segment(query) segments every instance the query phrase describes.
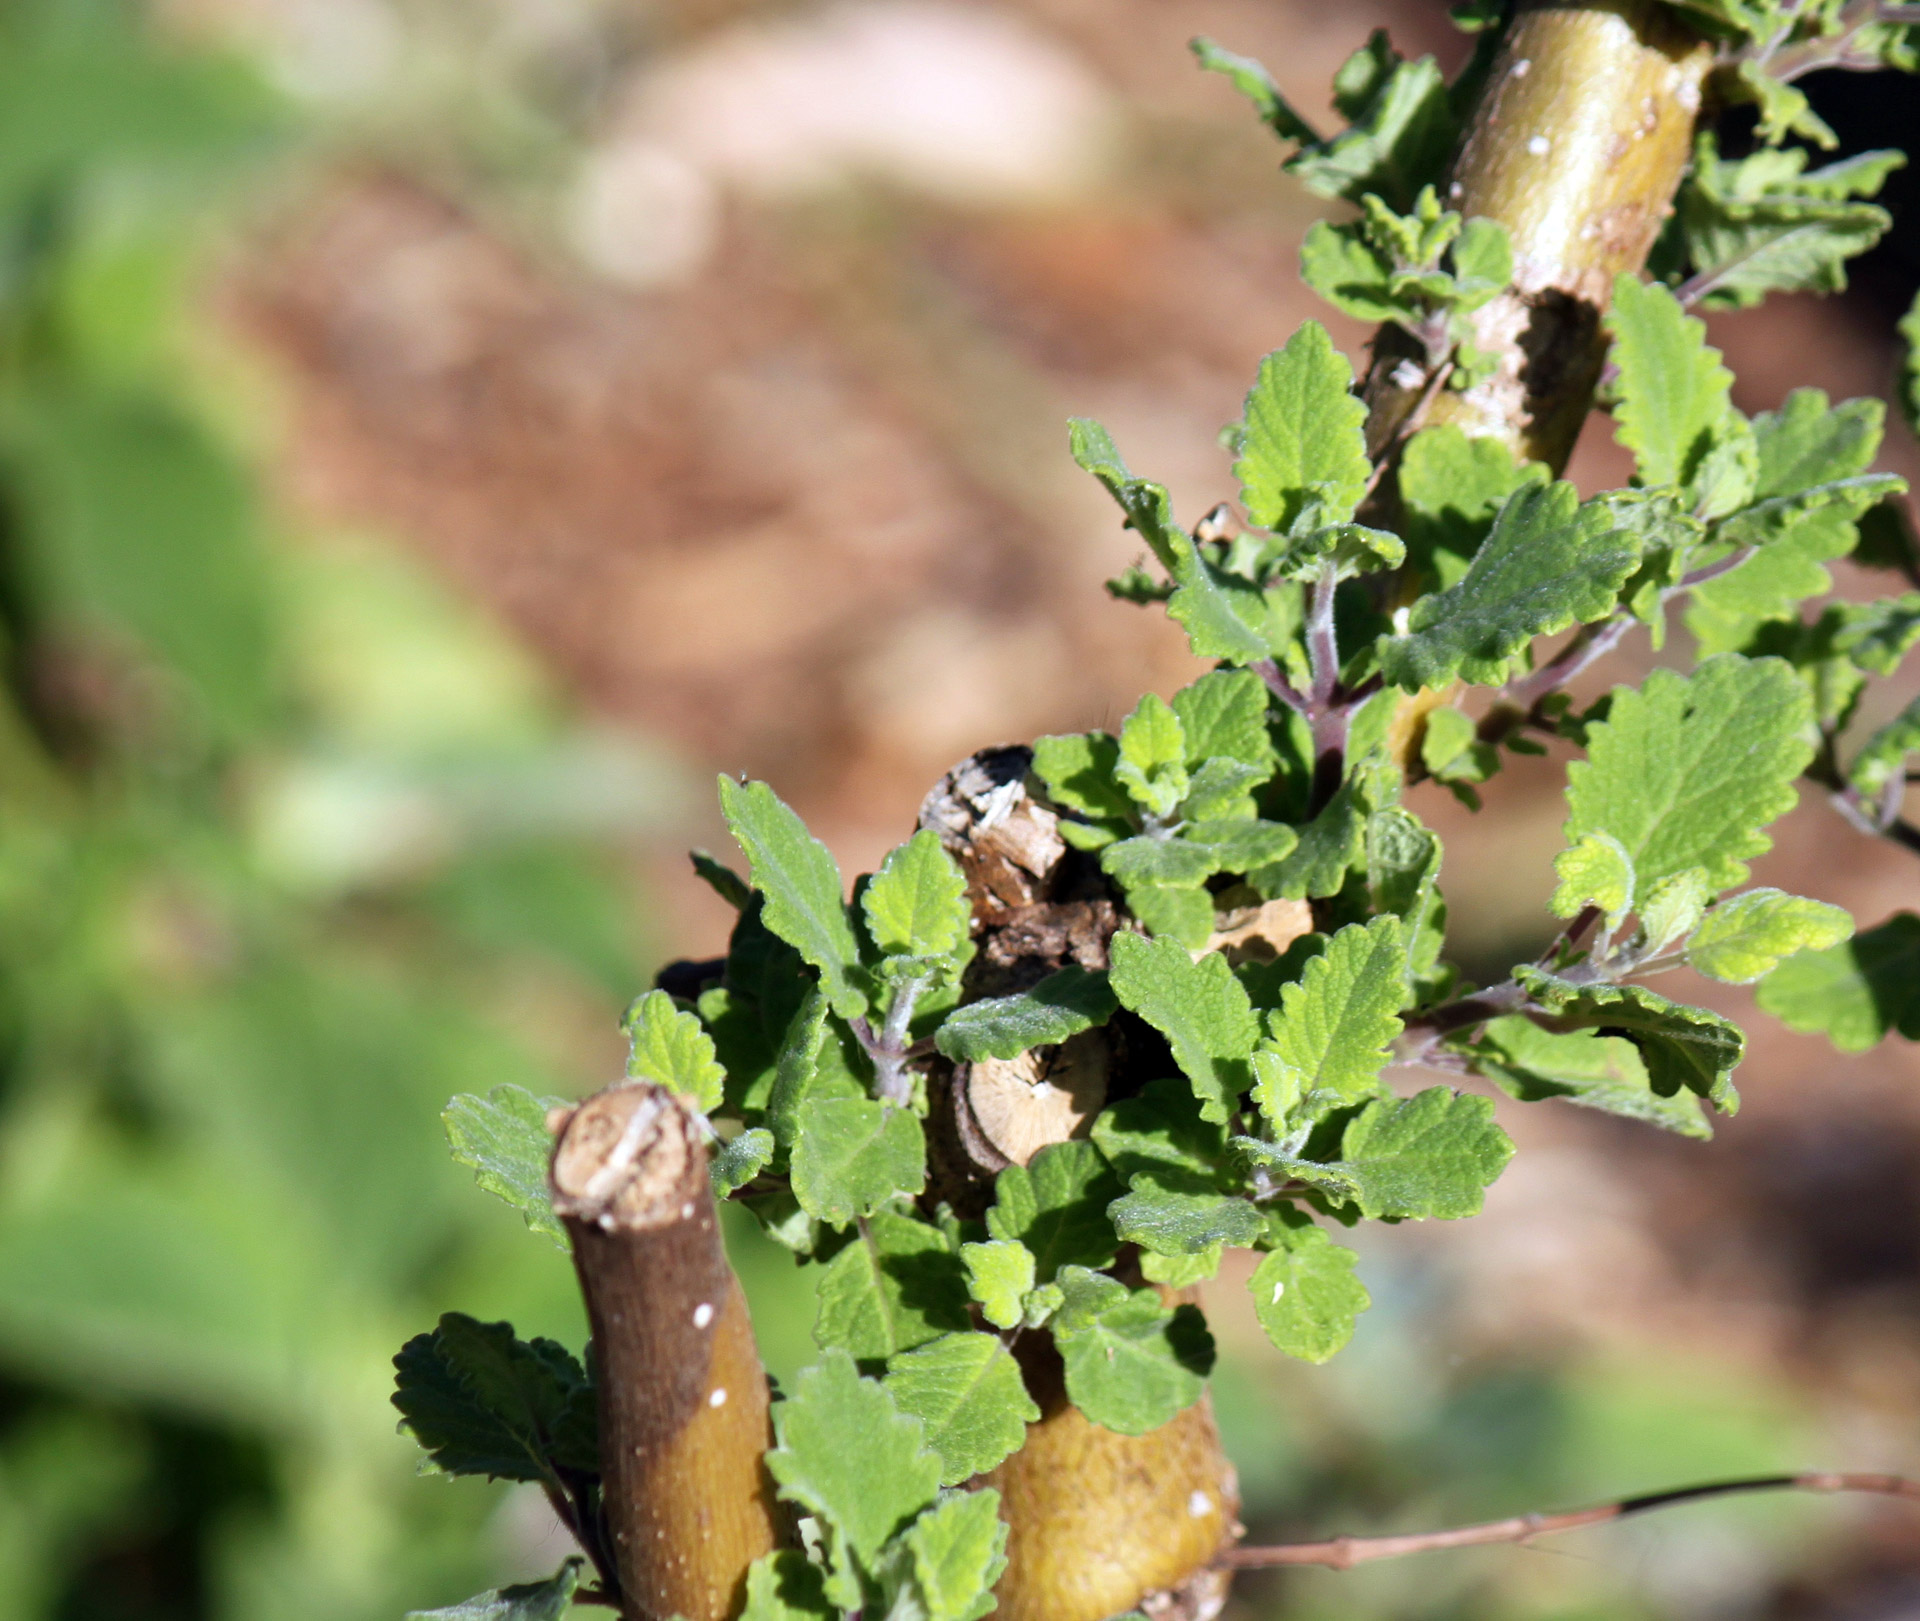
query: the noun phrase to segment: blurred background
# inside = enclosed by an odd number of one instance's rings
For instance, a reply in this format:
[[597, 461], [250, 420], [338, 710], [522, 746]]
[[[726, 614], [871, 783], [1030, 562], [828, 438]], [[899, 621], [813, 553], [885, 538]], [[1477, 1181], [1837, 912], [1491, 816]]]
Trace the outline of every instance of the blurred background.
[[[1198, 672], [1164, 622], [1100, 591], [1135, 548], [1064, 454], [1064, 417], [1097, 414], [1191, 518], [1231, 490], [1217, 440], [1263, 353], [1314, 314], [1357, 356], [1366, 334], [1311, 301], [1294, 274], [1299, 237], [1325, 207], [1275, 171], [1280, 154], [1224, 82], [1191, 68], [1191, 33], [1261, 56], [1304, 109], [1375, 22], [1409, 54], [1464, 55], [1438, 0], [409, 0], [0, 0], [0, 1621], [378, 1621], [556, 1566], [566, 1547], [536, 1493], [420, 1476], [386, 1399], [392, 1350], [451, 1307], [580, 1343], [570, 1268], [446, 1158], [437, 1115], [449, 1095], [507, 1082], [574, 1097], [618, 1072], [617, 1011], [666, 958], [719, 950], [728, 920], [680, 852], [724, 841], [709, 787], [716, 769], [768, 777], [857, 872], [903, 835], [932, 779], [974, 746], [1106, 722]], [[1235, 1276], [1213, 1286], [1219, 1405], [1256, 1538], [1416, 1528], [1781, 1466], [1920, 1470], [1920, 1053], [1898, 1041], [1854, 1058], [1766, 1023], [1742, 993], [1696, 992], [1754, 1026], [1743, 1113], [1706, 1146], [1571, 1111], [1500, 1104], [1523, 1150], [1478, 1221], [1383, 1231], [1362, 1258], [1375, 1301], [1351, 1349], [1322, 1370], [1284, 1363], [1263, 1341]], [[1910, 1508], [1789, 1500], [1689, 1509], [1619, 1531], [1363, 1570], [1242, 1580], [1236, 1619], [1920, 1618], [1920, 1521]], [[1846, 395], [1888, 392], [1895, 318], [1920, 280], [1920, 218], [1909, 173], [1889, 190], [1900, 223], [1842, 296], [1714, 320], [1750, 412], [1806, 382]], [[1479, 824], [1430, 786], [1415, 805], [1449, 840], [1445, 881], [1470, 973], [1540, 949], [1561, 813], [1557, 759], [1510, 768]], [[1849, 904], [1865, 923], [1920, 902], [1920, 864], [1803, 803], [1755, 878]], [[1913, 80], [1810, 82], [1849, 147], [1920, 144]], [[734, 1234], [774, 1371], [805, 1361], [811, 1306], [783, 1255]], [[1626, 464], [1596, 421], [1573, 470], [1589, 489], [1623, 481]], [[1920, 477], [1920, 448], [1895, 427], [1882, 465]], [[1875, 695], [1875, 722], [1913, 693], [1912, 677]]]

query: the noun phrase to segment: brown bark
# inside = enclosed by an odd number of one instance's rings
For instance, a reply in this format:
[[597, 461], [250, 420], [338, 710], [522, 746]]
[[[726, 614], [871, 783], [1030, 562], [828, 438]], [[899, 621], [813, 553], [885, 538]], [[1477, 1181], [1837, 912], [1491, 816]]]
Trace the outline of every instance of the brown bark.
[[684, 1100], [652, 1082], [620, 1083], [585, 1101], [562, 1124], [550, 1169], [554, 1206], [567, 1228], [589, 1311], [599, 1388], [599, 1433], [605, 1515], [627, 1621], [723, 1621], [740, 1610], [747, 1567], [776, 1544], [776, 1509], [762, 1454], [772, 1444], [768, 1389], [742, 1292], [724, 1254], [699, 1126]]
[[[1711, 51], [1656, 0], [1588, 0], [1525, 5], [1507, 33], [1455, 165], [1447, 207], [1504, 224], [1512, 240], [1515, 268], [1513, 287], [1473, 316], [1476, 344], [1498, 357], [1498, 371], [1466, 392], [1440, 389], [1425, 410], [1424, 423], [1457, 422], [1469, 435], [1500, 438], [1519, 454], [1563, 469], [1590, 408], [1606, 351], [1601, 322], [1617, 274], [1642, 270], [1685, 171]], [[1368, 385], [1373, 443], [1386, 444], [1413, 410], [1427, 381], [1397, 329], [1384, 330]]]

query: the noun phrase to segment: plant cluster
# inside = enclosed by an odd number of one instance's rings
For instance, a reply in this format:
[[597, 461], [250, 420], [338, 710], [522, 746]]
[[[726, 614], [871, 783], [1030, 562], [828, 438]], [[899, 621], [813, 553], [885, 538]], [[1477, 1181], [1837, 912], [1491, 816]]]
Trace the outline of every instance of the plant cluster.
[[[1199, 1309], [1172, 1293], [1214, 1276], [1228, 1247], [1253, 1251], [1253, 1308], [1280, 1352], [1317, 1363], [1339, 1351], [1368, 1303], [1343, 1228], [1473, 1215], [1514, 1151], [1485, 1092], [1571, 1102], [1698, 1138], [1733, 1109], [1744, 1035], [1731, 1019], [1653, 988], [1673, 966], [1758, 990], [1762, 1007], [1851, 1048], [1920, 1027], [1920, 917], [1858, 933], [1841, 908], [1747, 882], [1804, 778], [1873, 830], [1897, 830], [1920, 704], [1862, 741], [1848, 731], [1863, 691], [1920, 641], [1920, 590], [1864, 604], [1828, 600], [1827, 564], [1849, 553], [1915, 574], [1895, 477], [1872, 473], [1883, 410], [1804, 389], [1749, 419], [1690, 305], [1740, 306], [1780, 288], [1830, 290], [1888, 220], [1867, 198], [1900, 158], [1881, 152], [1809, 172], [1797, 147], [1724, 160], [1707, 132], [1648, 279], [1620, 277], [1607, 318], [1614, 431], [1636, 461], [1631, 485], [1587, 499], [1546, 467], [1415, 413], [1373, 454], [1351, 365], [1312, 321], [1264, 360], [1228, 439], [1239, 498], [1189, 528], [1097, 422], [1074, 421], [1070, 448], [1148, 550], [1112, 592], [1165, 607], [1211, 672], [1104, 731], [1041, 738], [1005, 789], [1058, 837], [1061, 887], [1111, 898], [1119, 924], [1098, 954], [1003, 995], [981, 993], [981, 907], [951, 838], [926, 825], [847, 891], [833, 856], [765, 783], [720, 782], [746, 874], [698, 853], [699, 872], [739, 912], [727, 957], [634, 1002], [629, 1072], [684, 1094], [711, 1124], [713, 1184], [819, 1275], [816, 1362], [775, 1402], [769, 1471], [800, 1517], [800, 1545], [766, 1556], [748, 1578], [747, 1621], [854, 1615], [969, 1621], [989, 1611], [1006, 1535], [986, 1474], [1016, 1451], [1039, 1412], [1015, 1352], [1024, 1336], [1050, 1337], [1076, 1408], [1121, 1435], [1149, 1433], [1201, 1398], [1214, 1350]], [[1308, 235], [1304, 274], [1339, 309], [1403, 329], [1428, 396], [1485, 374], [1466, 319], [1512, 279], [1507, 231], [1441, 207], [1444, 170], [1488, 52], [1453, 87], [1376, 36], [1341, 69], [1333, 99], [1352, 127], [1323, 140], [1252, 62], [1200, 42], [1298, 152], [1287, 168], [1361, 214]], [[441, 1469], [539, 1481], [599, 1564], [590, 1369], [557, 1347], [453, 1316], [401, 1352], [397, 1405]], [[1472, 805], [1508, 756], [1571, 747], [1552, 945], [1494, 985], [1470, 986], [1448, 960], [1441, 843], [1409, 798], [1429, 778]], [[928, 1115], [954, 1073], [1052, 1051], [1109, 1028], [1145, 1054], [1078, 1131], [1000, 1169], [976, 1211], [961, 1211], [929, 1168]], [[1826, 137], [1790, 80], [1816, 47], [1912, 66], [1916, 28], [1880, 8], [1703, 3], [1684, 7], [1724, 44], [1720, 76], [1763, 107], [1762, 138]], [[455, 1153], [549, 1233], [547, 1101], [509, 1088], [449, 1108]], [[1640, 626], [1670, 663], [1583, 704], [1568, 685]], [[576, 1591], [577, 1562], [542, 1585], [449, 1614], [551, 1616]], [[1244, 917], [1296, 921], [1249, 944]], [[1461, 10], [1494, 39], [1497, 7]], [[1695, 656], [1666, 643], [1677, 617]]]

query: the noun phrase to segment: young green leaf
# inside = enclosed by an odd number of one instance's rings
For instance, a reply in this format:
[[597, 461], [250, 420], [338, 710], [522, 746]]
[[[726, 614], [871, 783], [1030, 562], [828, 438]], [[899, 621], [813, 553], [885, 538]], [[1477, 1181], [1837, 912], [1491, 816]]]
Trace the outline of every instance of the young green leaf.
[[964, 877], [934, 831], [924, 829], [890, 852], [860, 898], [870, 938], [881, 952], [922, 957], [940, 957], [953, 955], [968, 938], [972, 918]]
[[980, 1304], [983, 1317], [997, 1328], [1011, 1330], [1021, 1322], [1024, 1298], [1034, 1289], [1037, 1280], [1035, 1258], [1022, 1242], [997, 1239], [986, 1242], [962, 1244], [960, 1254], [967, 1275], [969, 1295]]
[[1207, 37], [1200, 36], [1190, 40], [1190, 48], [1202, 69], [1223, 74], [1254, 106], [1262, 119], [1280, 138], [1300, 143], [1315, 143], [1320, 139], [1312, 127], [1288, 104], [1271, 75], [1259, 62], [1226, 49]]
[[1739, 1104], [1730, 1079], [1744, 1052], [1744, 1035], [1734, 1023], [1708, 1010], [1673, 1002], [1639, 984], [1573, 984], [1534, 967], [1519, 967], [1514, 975], [1533, 1000], [1566, 1028], [1596, 1028], [1631, 1041], [1638, 1050], [1654, 1092], [1665, 1098], [1684, 1088], [1714, 1104], [1722, 1113], [1733, 1114]]
[[1267, 605], [1259, 590], [1220, 573], [1200, 555], [1193, 538], [1175, 524], [1165, 488], [1133, 477], [1104, 428], [1088, 419], [1070, 419], [1070, 442], [1076, 463], [1099, 478], [1126, 514], [1127, 524], [1141, 534], [1176, 585], [1167, 605], [1170, 616], [1186, 628], [1194, 655], [1245, 664], [1270, 656], [1274, 648], [1258, 628], [1268, 617]]
[[1043, 736], [1033, 743], [1033, 770], [1055, 805], [1103, 821], [1127, 821], [1135, 814], [1131, 799], [1114, 779], [1119, 759], [1118, 740], [1103, 731]]
[[717, 1062], [715, 1045], [695, 1015], [676, 1009], [673, 1000], [665, 991], [653, 990], [636, 999], [626, 1011], [621, 1025], [630, 1042], [627, 1076], [651, 1080], [691, 1099], [702, 1113], [711, 1113], [722, 1104], [725, 1073]]
[[845, 1226], [859, 1217], [870, 1216], [899, 1193], [918, 1194], [926, 1184], [925, 1140], [919, 1122], [910, 1111], [890, 1103], [862, 1098], [809, 1098], [799, 1107], [798, 1134], [791, 1157], [793, 1191], [807, 1213], [834, 1226]]
[[1272, 1246], [1247, 1281], [1257, 1318], [1273, 1344], [1286, 1355], [1313, 1363], [1324, 1363], [1351, 1339], [1357, 1314], [1371, 1306], [1369, 1294], [1354, 1274], [1356, 1258], [1352, 1251], [1332, 1242], [1326, 1233], [1299, 1213], [1282, 1212], [1271, 1218], [1268, 1231]]
[[773, 1160], [777, 1144], [772, 1132], [765, 1128], [755, 1127], [742, 1132], [730, 1141], [717, 1144], [713, 1150], [709, 1168], [711, 1185], [716, 1199], [724, 1199], [753, 1181]]
[[404, 1422], [442, 1473], [524, 1481], [556, 1480], [559, 1466], [595, 1474], [598, 1470], [593, 1391], [578, 1360], [551, 1340], [519, 1341], [508, 1323], [485, 1324], [459, 1313], [447, 1313], [433, 1332], [414, 1337], [395, 1355], [396, 1387], [392, 1399]]
[[1843, 908], [1765, 888], [1730, 897], [1708, 912], [1686, 946], [1686, 961], [1699, 973], [1730, 983], [1752, 983], [1770, 973], [1783, 959], [1801, 950], [1820, 951], [1837, 945], [1853, 934], [1853, 920]]
[[1920, 750], [1920, 697], [1916, 697], [1891, 721], [1871, 735], [1849, 767], [1849, 778], [1863, 796], [1876, 801], [1894, 782], [1904, 783], [1907, 756]]
[[1161, 818], [1169, 817], [1187, 793], [1186, 744], [1183, 728], [1174, 710], [1156, 694], [1148, 692], [1123, 722], [1119, 741], [1119, 758], [1114, 771], [1115, 779], [1147, 814]]
[[1189, 1086], [1169, 1076], [1152, 1081], [1135, 1097], [1127, 1098], [1100, 1113], [1092, 1129], [1092, 1139], [1118, 1175], [1127, 1180], [1143, 1172], [1168, 1172], [1187, 1177], [1211, 1177], [1222, 1156], [1226, 1141], [1224, 1126], [1205, 1120]]
[[1120, 1239], [1164, 1256], [1193, 1256], [1227, 1244], [1246, 1247], [1263, 1231], [1263, 1218], [1249, 1201], [1220, 1193], [1210, 1185], [1211, 1178], [1196, 1178], [1181, 1173], [1149, 1169], [1132, 1177], [1129, 1192], [1108, 1206], [1108, 1214]]
[[1440, 181], [1458, 134], [1443, 74], [1431, 56], [1410, 62], [1398, 59], [1380, 29], [1370, 43], [1357, 51], [1336, 79], [1335, 104], [1354, 123], [1331, 139], [1304, 147], [1282, 166], [1318, 196], [1357, 201], [1372, 193], [1396, 210], [1410, 208], [1422, 187]]
[[1470, 1050], [1475, 1069], [1517, 1099], [1530, 1102], [1557, 1099], [1656, 1126], [1696, 1140], [1713, 1135], [1695, 1095], [1683, 1090], [1664, 1098], [1653, 1091], [1638, 1050], [1629, 1040], [1591, 1030], [1548, 1032], [1521, 1015], [1490, 1020]]
[[1332, 1175], [1321, 1180], [1331, 1194], [1356, 1204], [1365, 1217], [1456, 1219], [1480, 1213], [1485, 1188], [1498, 1177], [1513, 1153], [1513, 1143], [1494, 1121], [1493, 1105], [1487, 1099], [1460, 1095], [1443, 1086], [1428, 1089], [1408, 1099], [1379, 1099], [1369, 1104], [1343, 1131], [1340, 1161], [1325, 1168]]
[[706, 850], [696, 848], [690, 852], [690, 860], [696, 874], [722, 899], [739, 911], [743, 911], [751, 904], [753, 891], [745, 880]]
[[1254, 1100], [1277, 1129], [1285, 1128], [1287, 1114], [1301, 1103], [1321, 1108], [1359, 1102], [1373, 1092], [1389, 1057], [1388, 1046], [1401, 1030], [1406, 944], [1400, 919], [1389, 912], [1364, 925], [1350, 924], [1333, 935], [1321, 954], [1308, 963], [1297, 982], [1283, 986], [1281, 1006], [1268, 1015], [1269, 1043], [1280, 1064], [1262, 1066]]
[[824, 1589], [823, 1572], [798, 1549], [786, 1548], [763, 1555], [748, 1568], [746, 1604], [739, 1621], [835, 1621], [840, 1612], [829, 1600]]
[[1691, 934], [1700, 921], [1714, 892], [1704, 869], [1691, 868], [1653, 883], [1637, 901], [1642, 936], [1641, 949], [1646, 956], [1657, 955]]
[[942, 1468], [940, 1456], [926, 1446], [922, 1421], [901, 1412], [891, 1393], [879, 1381], [861, 1378], [851, 1356], [836, 1348], [799, 1373], [788, 1396], [774, 1405], [772, 1415], [777, 1444], [765, 1457], [781, 1496], [832, 1525], [862, 1562], [870, 1565], [884, 1544], [937, 1496]]
[[1730, 410], [1731, 373], [1721, 363], [1720, 353], [1706, 345], [1704, 323], [1689, 317], [1668, 289], [1623, 273], [1615, 282], [1613, 307], [1605, 322], [1614, 339], [1612, 358], [1619, 369], [1618, 402], [1614, 415], [1616, 438], [1635, 455], [1641, 482], [1648, 485], [1687, 484], [1699, 469]]
[[957, 1331], [889, 1359], [885, 1383], [902, 1411], [923, 1420], [927, 1442], [943, 1459], [942, 1484], [952, 1486], [992, 1469], [1024, 1443], [1026, 1425], [1040, 1420], [1040, 1411], [1026, 1390], [1019, 1367], [997, 1335]]
[[1901, 363], [1897, 388], [1897, 402], [1910, 431], [1920, 436], [1920, 292], [1898, 324], [1898, 331], [1907, 346]]
[[528, 1227], [567, 1247], [565, 1232], [552, 1210], [547, 1171], [555, 1143], [545, 1124], [549, 1110], [566, 1105], [558, 1098], [541, 1098], [517, 1086], [505, 1084], [493, 1088], [484, 1099], [465, 1094], [454, 1097], [441, 1116], [454, 1160], [473, 1169], [478, 1185], [520, 1211]]
[[1894, 1029], [1910, 1040], [1920, 1040], [1920, 916], [1902, 912], [1842, 944], [1791, 956], [1760, 984], [1756, 997], [1761, 1007], [1791, 1029], [1804, 1033], [1822, 1033], [1843, 1052], [1866, 1052]]
[[817, 1346], [843, 1348], [861, 1362], [877, 1362], [970, 1325], [962, 1266], [938, 1228], [905, 1216], [880, 1211], [867, 1219], [853, 1238], [820, 1272], [813, 1335]]
[[1840, 605], [1842, 620], [1834, 640], [1835, 651], [1849, 658], [1860, 670], [1883, 676], [1892, 675], [1909, 651], [1920, 642], [1920, 590], [1881, 599], [1872, 603]]
[[1581, 504], [1573, 485], [1563, 482], [1546, 486], [1524, 485], [1510, 495], [1462, 579], [1445, 591], [1419, 599], [1412, 607], [1404, 634], [1381, 637], [1378, 651], [1383, 677], [1408, 690], [1441, 685], [1458, 675], [1481, 684], [1503, 680], [1509, 663], [1533, 638], [1610, 614], [1621, 586], [1640, 560], [1639, 535], [1618, 523], [1605, 503]]
[[1632, 908], [1636, 889], [1636, 876], [1632, 857], [1619, 840], [1606, 833], [1588, 832], [1555, 858], [1555, 870], [1560, 882], [1548, 904], [1554, 916], [1571, 919], [1591, 905], [1606, 915], [1609, 928], [1615, 928]]
[[570, 1607], [586, 1561], [577, 1556], [566, 1559], [558, 1571], [543, 1581], [515, 1585], [482, 1593], [457, 1605], [431, 1610], [407, 1611], [406, 1621], [557, 1621]]
[[1221, 955], [1210, 952], [1195, 962], [1178, 940], [1153, 940], [1125, 932], [1115, 935], [1111, 944], [1111, 985], [1120, 1002], [1168, 1037], [1175, 1059], [1192, 1084], [1206, 1119], [1224, 1122], [1251, 1081], [1247, 1062], [1259, 1034], [1246, 993]]
[[1301, 326], [1284, 347], [1266, 357], [1246, 401], [1244, 435], [1235, 471], [1249, 518], [1260, 527], [1281, 532], [1291, 529], [1310, 501], [1319, 503], [1322, 523], [1342, 523], [1352, 516], [1371, 472], [1364, 439], [1365, 406], [1352, 392], [1352, 368], [1317, 321]]
[[754, 886], [765, 895], [763, 915], [765, 926], [790, 943], [819, 972], [835, 1011], [847, 1019], [865, 1012], [868, 1000], [859, 983], [858, 947], [844, 901], [840, 872], [831, 852], [808, 832], [802, 820], [763, 783], [739, 783], [723, 775], [720, 780], [721, 808], [730, 829], [749, 860]]
[[952, 1060], [1010, 1059], [1034, 1047], [1059, 1044], [1082, 1031], [1105, 1023], [1119, 1006], [1105, 974], [1069, 964], [1026, 991], [1014, 995], [967, 1004], [950, 1015], [933, 1038], [940, 1052]]
[[1358, 778], [1349, 778], [1300, 834], [1295, 850], [1279, 861], [1248, 873], [1249, 882], [1266, 899], [1316, 899], [1338, 894], [1363, 853], [1368, 819]]
[[945, 1494], [935, 1507], [921, 1514], [906, 1535], [914, 1582], [927, 1621], [979, 1621], [996, 1607], [991, 1590], [1007, 1563], [1005, 1550], [1010, 1529], [1000, 1516], [1000, 1497], [993, 1488]]
[[1221, 758], [1241, 762], [1265, 775], [1271, 771], [1275, 753], [1267, 727], [1268, 696], [1263, 681], [1250, 670], [1215, 670], [1177, 692], [1172, 700], [1172, 710], [1179, 720], [1186, 743], [1188, 764], [1196, 769], [1211, 759]]
[[1026, 1166], [1010, 1165], [996, 1179], [996, 1204], [986, 1212], [986, 1225], [992, 1238], [1022, 1243], [1034, 1256], [1038, 1279], [1047, 1284], [1063, 1266], [1103, 1267], [1113, 1260], [1118, 1244], [1105, 1208], [1124, 1191], [1094, 1145], [1081, 1139], [1043, 1147]]
[[1523, 485], [1547, 483], [1549, 471], [1538, 462], [1519, 462], [1501, 440], [1489, 437], [1469, 438], [1459, 426], [1449, 423], [1422, 430], [1407, 442], [1398, 475], [1400, 497], [1406, 511], [1406, 539], [1410, 558], [1435, 590], [1455, 585], [1481, 547], [1506, 499]]
[[1202, 949], [1214, 931], [1215, 915], [1212, 895], [1205, 888], [1138, 883], [1128, 889], [1125, 896], [1128, 908], [1155, 940], [1177, 944], [1191, 951]]
[[1161, 1426], [1200, 1397], [1214, 1358], [1214, 1346], [1197, 1309], [1185, 1305], [1169, 1311], [1152, 1288], [1131, 1291], [1114, 1279], [1077, 1266], [1064, 1269], [1060, 1281], [1066, 1298], [1050, 1325], [1064, 1363], [1068, 1396], [1089, 1420], [1122, 1434], [1141, 1435]]
[[[1197, 888], [1219, 868], [1220, 862], [1210, 846], [1183, 839], [1140, 837], [1112, 843], [1100, 851], [1100, 868], [1128, 890], [1142, 886]], [[1286, 831], [1291, 849], [1291, 830]]]
[[1805, 686], [1782, 660], [1720, 655], [1701, 663], [1690, 677], [1655, 669], [1640, 689], [1615, 688], [1606, 720], [1587, 729], [1588, 759], [1569, 766], [1567, 839], [1571, 845], [1591, 833], [1605, 833], [1622, 844], [1643, 887], [1694, 867], [1704, 868], [1715, 891], [1745, 880], [1745, 860], [1766, 851], [1772, 842], [1761, 830], [1795, 804], [1794, 780], [1812, 755], [1806, 736], [1812, 710]]

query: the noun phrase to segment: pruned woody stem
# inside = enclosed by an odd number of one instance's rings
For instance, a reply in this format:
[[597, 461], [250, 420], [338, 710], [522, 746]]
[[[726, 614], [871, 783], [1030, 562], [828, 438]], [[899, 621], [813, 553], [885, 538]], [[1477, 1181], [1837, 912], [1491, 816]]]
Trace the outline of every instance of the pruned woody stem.
[[[1473, 315], [1474, 341], [1494, 362], [1467, 390], [1448, 388], [1452, 360], [1413, 350], [1398, 327], [1382, 327], [1365, 387], [1368, 443], [1385, 473], [1369, 491], [1370, 508], [1389, 518], [1397, 507], [1393, 466], [1414, 430], [1447, 421], [1560, 471], [1591, 408], [1606, 345], [1601, 322], [1617, 274], [1641, 271], [1685, 171], [1713, 50], [1653, 0], [1522, 5], [1493, 61], [1453, 170], [1446, 206], [1505, 226], [1514, 248], [1514, 283]], [[762, 1460], [770, 1441], [767, 1389], [740, 1291], [721, 1248], [699, 1126], [664, 1089], [625, 1084], [591, 1099], [563, 1123], [551, 1178], [594, 1324], [608, 1542], [601, 1578], [629, 1621], [722, 1621], [739, 1612], [747, 1566], [785, 1537]], [[1701, 1498], [1769, 1488], [1920, 1496], [1920, 1485], [1890, 1477], [1807, 1474], [1689, 1487], [1567, 1514], [1538, 1515], [1425, 1534], [1220, 1550], [1237, 1533], [1233, 1479], [1204, 1400], [1161, 1429], [1135, 1438], [1096, 1428], [1061, 1397], [995, 1475], [1011, 1530], [1010, 1567], [997, 1588], [1000, 1621], [1092, 1621], [1135, 1606], [1190, 1619], [1217, 1614], [1232, 1569], [1298, 1564], [1332, 1566], [1528, 1538]], [[1311, 668], [1304, 692], [1270, 659], [1250, 666], [1312, 728], [1316, 810], [1341, 785], [1350, 718], [1381, 682], [1342, 686], [1331, 567], [1312, 593], [1307, 640]], [[1630, 621], [1619, 615], [1579, 631], [1554, 659], [1504, 689], [1479, 729], [1489, 743], [1542, 721], [1541, 702], [1615, 647]], [[926, 1048], [909, 1044], [910, 994], [882, 1028], [853, 1021], [887, 1099], [905, 1100]], [[1408, 1025], [1412, 1059], [1426, 1057], [1445, 1030], [1505, 1010], [1499, 987]], [[1154, 1516], [1163, 1497], [1181, 1514], [1204, 1495], [1217, 1514], [1203, 1545], [1183, 1546]], [[969, 1140], [965, 1101], [950, 1087], [933, 1089], [929, 1133]]]

